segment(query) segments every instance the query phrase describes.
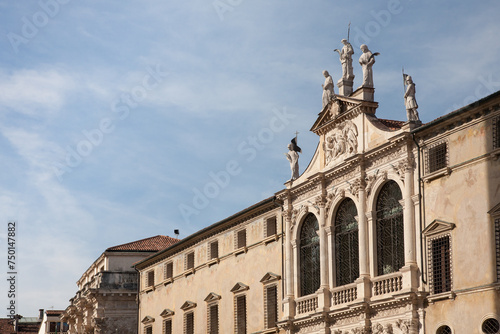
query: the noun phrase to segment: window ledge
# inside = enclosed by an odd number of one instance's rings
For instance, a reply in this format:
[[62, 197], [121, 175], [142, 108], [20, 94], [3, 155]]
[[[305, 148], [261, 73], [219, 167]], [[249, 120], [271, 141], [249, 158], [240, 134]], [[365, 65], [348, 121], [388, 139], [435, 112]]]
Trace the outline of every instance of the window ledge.
[[164, 280], [163, 284], [166, 286], [166, 285], [171, 284], [173, 283], [173, 279], [171, 278], [167, 278], [169, 279]]
[[187, 270], [186, 270], [183, 275], [186, 277], [195, 273], [195, 272], [194, 268], [192, 268]]
[[267, 237], [263, 240], [264, 244], [267, 244], [278, 240], [278, 234], [273, 234], [275, 235], [272, 235], [268, 237]]
[[427, 296], [428, 301], [432, 303], [437, 302], [435, 301], [450, 299], [455, 299], [456, 295], [453, 291], [448, 291], [446, 292]]
[[150, 287], [146, 287], [143, 291], [143, 292], [147, 293], [155, 290], [154, 286], [148, 286]]
[[207, 265], [210, 267], [219, 263], [220, 261], [221, 260], [217, 257], [218, 258], [211, 259], [211, 260], [207, 262]]
[[446, 167], [444, 168], [443, 168], [428, 174], [423, 177], [423, 180], [427, 183], [433, 180], [441, 177], [450, 175], [452, 171], [450, 167]]
[[234, 254], [235, 256], [245, 253], [247, 253], [248, 249], [246, 246], [245, 247], [237, 248], [239, 249], [235, 250]]
[[498, 160], [500, 156], [500, 147], [495, 149], [490, 153], [490, 155], [494, 160]]

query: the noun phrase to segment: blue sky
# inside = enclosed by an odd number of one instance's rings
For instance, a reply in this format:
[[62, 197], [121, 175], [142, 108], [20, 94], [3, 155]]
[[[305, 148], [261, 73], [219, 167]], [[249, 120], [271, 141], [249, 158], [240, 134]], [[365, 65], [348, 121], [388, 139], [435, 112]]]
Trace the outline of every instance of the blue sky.
[[[347, 37], [347, 26], [351, 20], [350, 40], [354, 48], [355, 87], [360, 86], [359, 45], [365, 42], [373, 52], [380, 52], [374, 67], [375, 98], [380, 104], [377, 114], [380, 118], [406, 120], [401, 69], [412, 76], [416, 84], [420, 118], [427, 122], [500, 89], [500, 42], [500, 4], [497, 0], [467, 1], [392, 0], [386, 1], [260, 1], [236, 0], [146, 1], [2, 0], [0, 4], [0, 235], [5, 274], [7, 259], [7, 222], [17, 221], [18, 314], [36, 316], [39, 308], [64, 309], [77, 290], [75, 282], [89, 265], [108, 247], [160, 234], [173, 236], [173, 229], [180, 229], [182, 238], [278, 192], [291, 173], [283, 152], [296, 131], [303, 151], [299, 161], [301, 173], [314, 153], [318, 138], [309, 130], [321, 108], [322, 69], [328, 70], [336, 83], [341, 74], [341, 65], [333, 49], [342, 47], [340, 40]], [[7, 293], [1, 293], [1, 305], [8, 306]], [[1, 280], [1, 291], [7, 291], [6, 280]]]

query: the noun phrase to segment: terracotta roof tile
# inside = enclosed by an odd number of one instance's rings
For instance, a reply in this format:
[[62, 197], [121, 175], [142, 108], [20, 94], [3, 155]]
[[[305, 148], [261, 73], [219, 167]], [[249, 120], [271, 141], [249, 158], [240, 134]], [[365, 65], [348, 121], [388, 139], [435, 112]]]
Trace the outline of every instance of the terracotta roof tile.
[[378, 119], [378, 121], [387, 127], [392, 130], [396, 130], [401, 129], [401, 127], [406, 123], [402, 121], [383, 119]]
[[106, 251], [154, 251], [154, 252], [162, 250], [180, 241], [180, 239], [173, 238], [168, 236], [159, 235], [152, 237], [148, 238], [108, 248]]
[[8, 334], [12, 333], [14, 328], [12, 324], [11, 323], [11, 319], [9, 318], [1, 318], [0, 321], [0, 334]]

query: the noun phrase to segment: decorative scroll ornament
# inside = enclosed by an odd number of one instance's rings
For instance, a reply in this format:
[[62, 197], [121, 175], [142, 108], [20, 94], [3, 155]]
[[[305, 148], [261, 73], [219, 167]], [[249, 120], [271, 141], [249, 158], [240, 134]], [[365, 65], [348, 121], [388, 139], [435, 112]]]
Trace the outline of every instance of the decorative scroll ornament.
[[348, 120], [339, 125], [328, 134], [326, 135], [323, 147], [325, 153], [326, 163], [327, 166], [331, 165], [340, 160], [340, 158], [357, 153], [357, 149], [358, 141], [357, 143], [358, 131], [356, 125], [352, 121]]
[[407, 159], [399, 162], [396, 166], [393, 166], [394, 170], [395, 169], [401, 180], [404, 180], [405, 174], [408, 171], [414, 170], [413, 169], [415, 165], [415, 162], [413, 158], [414, 157], [411, 157]]
[[292, 210], [290, 231], [291, 230], [292, 232], [296, 224], [296, 221], [297, 217], [303, 214], [305, 214], [309, 212], [309, 210], [308, 206], [305, 205], [301, 205], [299, 209], [296, 209]]
[[361, 179], [357, 179], [352, 182], [354, 183], [349, 183], [348, 181], [350, 193], [358, 198], [359, 196], [359, 191], [360, 189], [363, 185], [361, 181]]
[[384, 326], [378, 323], [379, 324], [374, 324], [372, 327], [372, 334], [393, 334], [392, 324], [388, 324], [385, 326]]

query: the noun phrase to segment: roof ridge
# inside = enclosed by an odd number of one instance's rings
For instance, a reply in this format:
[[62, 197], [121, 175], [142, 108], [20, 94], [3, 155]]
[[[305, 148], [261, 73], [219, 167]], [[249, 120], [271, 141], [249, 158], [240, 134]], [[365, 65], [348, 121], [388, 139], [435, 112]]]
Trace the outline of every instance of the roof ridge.
[[180, 239], [169, 237], [171, 236], [159, 235], [149, 237], [134, 241], [110, 247], [105, 250], [108, 251], [117, 251], [121, 250], [126, 251], [155, 251], [160, 250], [166, 247], [179, 241]]

